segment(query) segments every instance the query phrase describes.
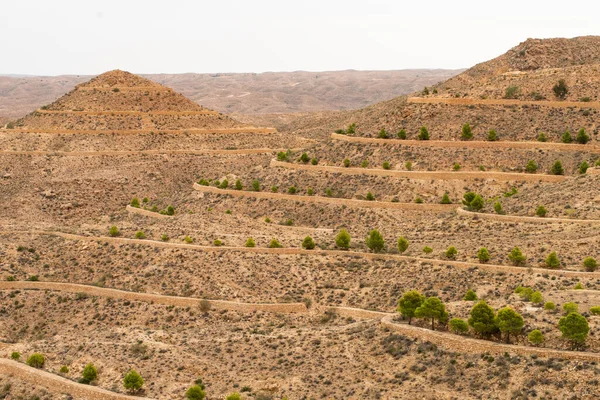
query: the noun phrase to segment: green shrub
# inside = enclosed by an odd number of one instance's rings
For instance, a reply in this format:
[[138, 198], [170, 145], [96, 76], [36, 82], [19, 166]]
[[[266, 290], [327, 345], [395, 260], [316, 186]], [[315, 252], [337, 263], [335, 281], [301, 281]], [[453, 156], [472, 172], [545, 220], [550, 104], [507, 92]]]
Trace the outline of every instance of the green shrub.
[[528, 335], [528, 340], [531, 344], [535, 345], [539, 345], [543, 343], [544, 341], [544, 337], [541, 331], [540, 331], [536, 329], [536, 330], [531, 331]]
[[485, 206], [485, 202], [483, 198], [478, 194], [473, 198], [473, 199], [469, 205], [469, 208], [474, 211], [480, 211]]
[[131, 200], [130, 205], [133, 207], [138, 208], [140, 207], [140, 203], [138, 198], [136, 197], [135, 197]]
[[129, 391], [134, 393], [140, 390], [144, 383], [143, 378], [135, 370], [131, 369], [125, 376], [123, 382], [123, 387]]
[[574, 287], [575, 290], [583, 290], [584, 288], [582, 284], [580, 283], [582, 282], [578, 282]]
[[188, 244], [189, 244], [193, 243], [193, 239], [189, 236], [185, 236], [183, 240]]
[[556, 308], [555, 304], [552, 302], [545, 302], [544, 305], [544, 310], [550, 311], [554, 311]]
[[493, 333], [498, 330], [496, 323], [495, 313], [493, 309], [489, 306], [483, 300], [475, 304], [470, 313], [470, 317], [468, 320], [468, 324], [478, 333], [482, 335], [489, 335]]
[[345, 229], [341, 229], [337, 235], [335, 239], [336, 247], [347, 250], [350, 246], [351, 241], [351, 237], [347, 230]]
[[278, 192], [278, 187], [276, 186], [272, 186], [271, 188], [271, 192], [276, 193]]
[[278, 152], [277, 156], [277, 160], [280, 161], [289, 161], [289, 151], [287, 152], [280, 151], [282, 152]]
[[437, 297], [433, 296], [425, 299], [425, 300], [415, 311], [415, 317], [420, 318], [425, 318], [431, 320], [431, 329], [435, 331], [435, 327], [434, 323], [436, 319], [440, 323], [446, 324], [448, 318], [448, 314], [445, 308], [444, 303]]
[[367, 168], [369, 165], [368, 159], [367, 161], [366, 159], [362, 161], [361, 166], [363, 168]]
[[455, 259], [457, 254], [457, 249], [453, 246], [449, 246], [445, 252], [445, 256], [450, 259]]
[[488, 131], [487, 141], [497, 141], [498, 139], [497, 132], [493, 129], [492, 129]]
[[209, 186], [209, 184], [208, 180], [201, 178], [198, 182], [199, 185], [205, 186]]
[[241, 400], [241, 395], [239, 393], [235, 392], [227, 396], [225, 400]]
[[560, 260], [558, 257], [556, 252], [551, 252], [546, 259], [545, 264], [547, 268], [550, 268], [555, 269], [560, 267]]
[[456, 171], [460, 170], [461, 168], [460, 164], [455, 162], [453, 165], [453, 170]]
[[398, 301], [398, 305], [396, 311], [400, 312], [403, 317], [408, 319], [408, 324], [411, 325], [411, 320], [415, 315], [417, 309], [422, 305], [426, 298], [417, 291], [413, 290], [403, 294], [403, 295]]
[[430, 254], [434, 251], [433, 250], [431, 247], [427, 246], [426, 246], [423, 248], [423, 252], [426, 254]]
[[405, 164], [405, 166], [406, 170], [411, 171], [412, 171], [412, 166], [413, 166], [412, 162], [408, 161]]
[[579, 169], [578, 170], [579, 174], [585, 174], [587, 171], [589, 167], [589, 164], [585, 160], [579, 165]]
[[382, 165], [383, 169], [388, 170], [391, 168], [390, 163], [388, 161], [384, 161]]
[[311, 250], [315, 248], [316, 246], [315, 242], [314, 241], [310, 236], [307, 236], [303, 239], [302, 244], [302, 248], [306, 249], [307, 250]]
[[375, 198], [373, 194], [369, 191], [366, 195], [366, 200], [371, 201], [375, 200]]
[[562, 334], [562, 337], [570, 341], [575, 347], [584, 344], [590, 329], [587, 319], [576, 312], [572, 312], [559, 320], [559, 328]]
[[251, 237], [249, 238], [248, 238], [245, 244], [245, 247], [248, 247], [252, 248], [256, 246], [254, 239]]
[[375, 254], [383, 250], [385, 246], [385, 242], [381, 234], [378, 230], [371, 230], [368, 237], [367, 237], [365, 241], [368, 248], [372, 250]]
[[27, 358], [26, 363], [30, 366], [36, 368], [41, 368], [44, 366], [45, 362], [45, 358], [42, 354], [38, 353], [33, 353]]
[[284, 247], [275, 239], [272, 239], [269, 244], [268, 247], [271, 248], [280, 248]]
[[567, 144], [572, 142], [572, 138], [570, 132], [568, 131], [564, 131], [566, 132], [562, 135], [561, 140], [562, 142]]
[[10, 358], [13, 360], [19, 360], [21, 355], [20, 354], [19, 352], [12, 352]]
[[515, 99], [519, 96], [520, 92], [520, 88], [517, 86], [510, 86], [505, 89], [505, 93], [504, 98], [507, 99]]
[[590, 313], [593, 315], [600, 315], [600, 306], [594, 306], [590, 307]]
[[350, 160], [346, 158], [346, 159], [343, 160], [343, 166], [347, 168], [348, 167], [350, 166]]
[[563, 175], [564, 173], [563, 167], [561, 162], [557, 160], [553, 165], [551, 169], [551, 173], [554, 175]]
[[97, 378], [98, 373], [96, 368], [92, 363], [88, 363], [83, 370], [82, 375], [82, 379], [79, 381], [82, 383], [88, 384], [96, 380]]
[[447, 192], [445, 192], [441, 200], [441, 204], [450, 204], [452, 203]]
[[405, 129], [402, 129], [397, 133], [397, 137], [402, 140], [406, 140], [407, 139], [407, 135]]
[[409, 242], [405, 237], [401, 236], [398, 239], [397, 243], [397, 247], [400, 254], [404, 253], [408, 248], [409, 246]]
[[429, 140], [430, 138], [429, 132], [425, 126], [420, 127], [420, 131], [418, 137], [419, 140]]
[[462, 127], [461, 138], [463, 140], [469, 140], [473, 138], [473, 134], [472, 129], [469, 123], [465, 123]]
[[311, 160], [310, 159], [307, 153], [306, 152], [302, 153], [302, 154], [300, 158], [300, 161], [304, 163], [309, 163], [307, 162]]
[[67, 374], [69, 373], [69, 369], [68, 366], [64, 365], [60, 367], [59, 373], [63, 374]]
[[145, 239], [146, 237], [145, 233], [142, 231], [137, 231], [135, 234], [135, 238], [138, 239]]
[[548, 138], [545, 133], [541, 132], [540, 132], [537, 137], [537, 141], [542, 142], [547, 142]]
[[206, 394], [204, 390], [201, 386], [197, 385], [192, 385], [186, 392], [186, 398], [189, 400], [204, 400], [206, 396]]
[[568, 93], [568, 88], [564, 79], [560, 79], [556, 85], [553, 88], [554, 93], [557, 98], [563, 99], [565, 98], [567, 93]]
[[591, 98], [589, 97], [584, 97], [580, 98], [580, 101], [583, 102], [590, 102], [591, 100]]
[[224, 179], [220, 184], [219, 188], [220, 187], [222, 189], [227, 189], [229, 184], [228, 180], [226, 179]]
[[173, 206], [169, 205], [166, 210], [166, 214], [170, 216], [173, 216], [175, 214], [175, 210]]
[[467, 322], [462, 319], [458, 318], [452, 318], [449, 322], [449, 326], [451, 331], [457, 334], [464, 334], [468, 332], [468, 326]]
[[333, 197], [333, 193], [331, 189], [329, 188], [328, 187], [325, 191], [325, 195], [328, 197]]
[[420, 197], [416, 197], [415, 199], [415, 203], [420, 204], [422, 204], [424, 202], [422, 198]]
[[296, 187], [294, 186], [292, 186], [288, 188], [288, 193], [291, 194], [295, 194], [297, 191]]
[[573, 302], [568, 302], [564, 304], [563, 305], [563, 312], [566, 314], [573, 313], [577, 313], [578, 311], [578, 304], [577, 304]]
[[518, 266], [525, 264], [525, 263], [527, 259], [526, 257], [519, 248], [520, 247], [514, 247], [510, 252], [508, 255], [509, 260], [515, 265]]
[[385, 129], [383, 128], [379, 131], [378, 136], [379, 138], [386, 139], [388, 138], [388, 135]]
[[307, 195], [311, 196], [314, 195], [314, 190], [312, 188], [308, 188], [307, 191]]
[[109, 234], [112, 238], [113, 237], [119, 236], [120, 233], [118, 228], [116, 227], [118, 226], [111, 226], [109, 229]]
[[161, 240], [165, 242], [169, 241], [170, 239], [168, 235], [167, 234], [163, 234], [162, 236], [161, 234]]
[[466, 301], [474, 301], [478, 300], [478, 297], [475, 291], [471, 289], [469, 289], [466, 293], [463, 298]]
[[356, 130], [356, 123], [353, 123], [349, 125], [346, 131], [346, 134], [354, 134]]
[[531, 294], [530, 299], [531, 303], [538, 305], [541, 305], [544, 301], [543, 296], [540, 291], [536, 291]]
[[543, 205], [541, 205], [536, 208], [536, 215], [539, 217], [545, 217], [547, 213], [547, 211]]
[[504, 213], [503, 210], [501, 203], [497, 201], [494, 205], [494, 211], [498, 214], [502, 214]]
[[312, 158], [311, 160], [311, 164], [313, 165], [317, 165], [318, 163], [318, 159], [316, 158]]
[[487, 248], [483, 247], [479, 249], [477, 255], [478, 260], [482, 263], [488, 262], [490, 260], [490, 256], [488, 251]]
[[259, 192], [260, 190], [260, 182], [256, 179], [254, 180], [253, 180], [251, 184], [253, 192], [254, 191]]
[[529, 160], [525, 168], [527, 173], [533, 173], [537, 172], [538, 166], [538, 164], [533, 160]]
[[578, 132], [576, 139], [577, 143], [582, 144], [586, 144], [590, 139], [590, 138], [585, 131], [584, 127], [583, 129], [582, 127]]
[[216, 238], [213, 242], [213, 245], [219, 247], [223, 245], [223, 242], [221, 240], [217, 239]]
[[583, 265], [586, 271], [591, 272], [592, 272], [596, 270], [598, 266], [597, 261], [592, 257], [586, 257], [583, 261]]

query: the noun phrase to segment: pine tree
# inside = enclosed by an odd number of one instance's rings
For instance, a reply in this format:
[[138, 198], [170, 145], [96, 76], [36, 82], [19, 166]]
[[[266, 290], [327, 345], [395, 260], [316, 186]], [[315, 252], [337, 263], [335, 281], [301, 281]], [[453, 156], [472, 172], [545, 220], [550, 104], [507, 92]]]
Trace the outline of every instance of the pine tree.
[[523, 328], [524, 322], [523, 317], [513, 309], [510, 307], [504, 307], [498, 311], [496, 318], [496, 323], [498, 327], [501, 332], [506, 334], [506, 343], [510, 343], [510, 334], [519, 334]]
[[435, 330], [435, 321], [442, 322], [447, 321], [448, 315], [445, 309], [445, 306], [441, 300], [437, 297], [428, 297], [415, 311], [415, 317], [420, 318], [427, 318], [431, 319], [432, 330]]
[[378, 230], [371, 230], [368, 237], [366, 239], [366, 243], [367, 247], [373, 251], [375, 253], [377, 253], [383, 250], [385, 246], [385, 242], [381, 234]]
[[425, 301], [425, 297], [415, 290], [404, 293], [404, 294], [398, 301], [397, 311], [401, 313], [403, 317], [408, 318], [408, 324], [411, 325], [411, 319], [415, 316], [415, 312], [418, 307]]
[[403, 253], [408, 249], [409, 245], [409, 241], [405, 238], [402, 236], [400, 236], [397, 242], [397, 246], [399, 253]]
[[489, 306], [482, 300], [475, 305], [472, 309], [468, 321], [469, 326], [473, 327], [476, 332], [482, 335], [488, 335], [496, 331], [497, 329], [495, 318], [495, 313], [493, 309]]

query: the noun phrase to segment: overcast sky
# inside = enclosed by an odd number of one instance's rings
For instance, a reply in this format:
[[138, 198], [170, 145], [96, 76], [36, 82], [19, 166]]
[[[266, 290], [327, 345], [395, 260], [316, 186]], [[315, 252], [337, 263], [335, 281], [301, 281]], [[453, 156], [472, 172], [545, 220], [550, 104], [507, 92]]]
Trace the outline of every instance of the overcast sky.
[[138, 73], [224, 72], [251, 72], [304, 70], [315, 71], [352, 69], [377, 70], [416, 68], [463, 68], [495, 57], [528, 38], [569, 37], [600, 34], [600, 5], [598, 0], [542, 1], [537, 0], [471, 1], [378, 0], [374, 1], [345, 0], [341, 1], [313, 0], [288, 1], [280, 0], [51, 0], [3, 0], [0, 6], [0, 73], [47, 75], [74, 74], [96, 74], [116, 68]]

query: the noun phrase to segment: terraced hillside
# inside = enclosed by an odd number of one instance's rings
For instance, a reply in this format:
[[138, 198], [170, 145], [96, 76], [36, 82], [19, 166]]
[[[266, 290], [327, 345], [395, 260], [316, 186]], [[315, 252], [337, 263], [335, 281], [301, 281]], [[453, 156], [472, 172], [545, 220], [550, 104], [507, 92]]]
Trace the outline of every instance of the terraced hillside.
[[[600, 216], [596, 207], [598, 146], [594, 132], [597, 114], [550, 104], [537, 108], [521, 102], [506, 109], [503, 105], [408, 102], [402, 98], [353, 112], [323, 113], [287, 125], [287, 131], [260, 135], [232, 119], [199, 108], [174, 94], [168, 99], [150, 83], [119, 72], [120, 77], [83, 84], [63, 100], [23, 119], [23, 127], [0, 131], [0, 275], [0, 395], [16, 397], [31, 393], [43, 399], [78, 398], [116, 399], [131, 395], [154, 399], [182, 399], [189, 390], [207, 392], [207, 398], [252, 399], [441, 399], [596, 398], [600, 356], [600, 274], [598, 267]], [[63, 134], [47, 128], [48, 121], [63, 130], [85, 113], [87, 128], [112, 116], [112, 108], [127, 124], [137, 117], [200, 115], [241, 129], [226, 136], [217, 130], [198, 135], [179, 124], [173, 132], [102, 130], [97, 134]], [[567, 123], [590, 133], [585, 143], [562, 143], [556, 133]], [[581, 38], [571, 42], [547, 41], [544, 48], [560, 45], [561, 54], [581, 54]], [[400, 135], [400, 118], [407, 127], [428, 126], [431, 139]], [[482, 133], [490, 121], [508, 123], [494, 141]], [[483, 115], [478, 125], [471, 121], [473, 137], [460, 139], [467, 116]], [[125, 387], [125, 378], [133, 369], [145, 379], [141, 387]], [[542, 121], [548, 129], [545, 143], [528, 136]], [[157, 104], [134, 96], [141, 89], [162, 94]], [[582, 58], [583, 66], [594, 65], [593, 45], [585, 44]], [[573, 65], [563, 60], [547, 67], [564, 71]], [[559, 53], [548, 50], [551, 55], [538, 61], [542, 67]], [[39, 122], [35, 133], [26, 127]]]

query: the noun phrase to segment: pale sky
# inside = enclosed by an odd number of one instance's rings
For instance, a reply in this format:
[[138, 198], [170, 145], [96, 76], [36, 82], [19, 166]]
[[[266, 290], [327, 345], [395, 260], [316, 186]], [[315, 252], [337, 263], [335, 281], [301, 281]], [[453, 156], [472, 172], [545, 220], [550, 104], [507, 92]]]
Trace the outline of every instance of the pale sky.
[[313, 0], [288, 1], [262, 0], [2, 0], [0, 7], [0, 73], [46, 75], [77, 74], [97, 74], [116, 68], [138, 73], [231, 72], [356, 70], [385, 70], [415, 68], [464, 68], [497, 56], [528, 38], [569, 37], [600, 34], [600, 4], [599, 0], [541, 1], [536, 0], [472, 1], [377, 0], [373, 1], [345, 0], [341, 1]]

